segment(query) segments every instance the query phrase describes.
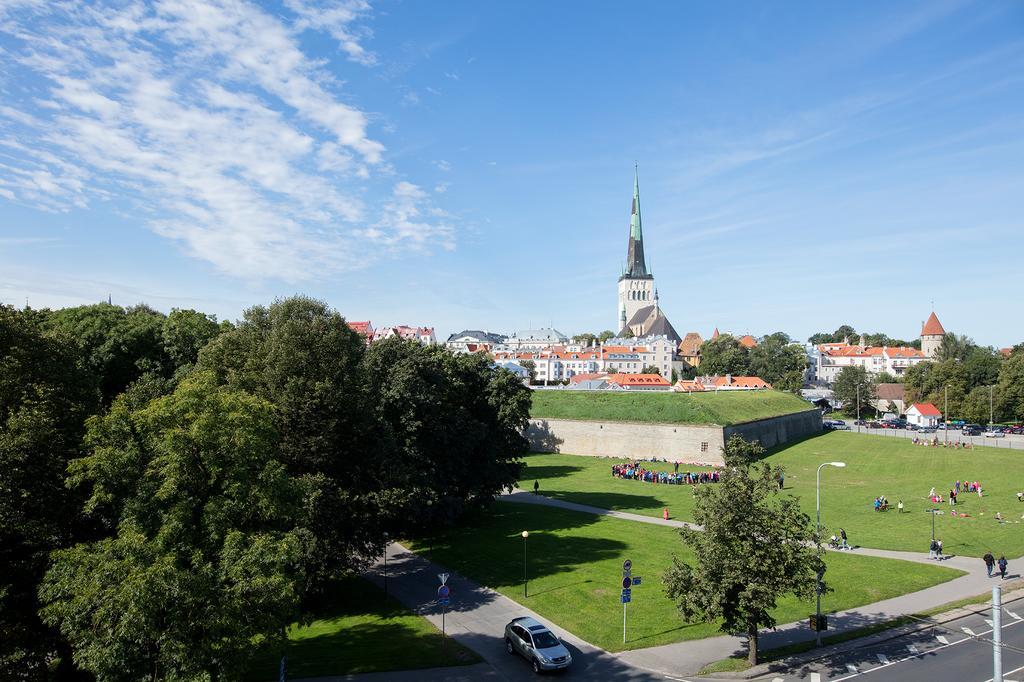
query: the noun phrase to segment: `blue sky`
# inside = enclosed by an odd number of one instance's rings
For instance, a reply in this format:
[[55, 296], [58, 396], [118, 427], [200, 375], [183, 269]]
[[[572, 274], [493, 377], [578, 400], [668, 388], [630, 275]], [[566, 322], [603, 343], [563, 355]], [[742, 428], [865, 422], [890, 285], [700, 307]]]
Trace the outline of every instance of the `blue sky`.
[[933, 301], [945, 328], [1000, 347], [1024, 340], [1021, 220], [1024, 190], [1024, 4], [1013, 2], [642, 3], [314, 2], [259, 3], [175, 0], [84, 5], [33, 0], [0, 0], [0, 301], [56, 307], [100, 300], [202, 309], [233, 320], [248, 306], [300, 291], [324, 299], [351, 319], [433, 325], [441, 336], [466, 327], [505, 331], [551, 324], [568, 333], [612, 327], [617, 277], [625, 257], [634, 160], [639, 163], [646, 249], [665, 310], [679, 331], [761, 333], [783, 330], [799, 338], [849, 322], [859, 329], [913, 338]]

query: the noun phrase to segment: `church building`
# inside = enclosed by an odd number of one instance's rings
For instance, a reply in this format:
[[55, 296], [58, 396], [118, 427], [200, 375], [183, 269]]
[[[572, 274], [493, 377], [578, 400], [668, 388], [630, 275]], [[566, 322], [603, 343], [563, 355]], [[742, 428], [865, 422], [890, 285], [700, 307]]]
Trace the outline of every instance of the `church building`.
[[654, 277], [648, 270], [645, 260], [639, 195], [638, 174], [635, 176], [626, 265], [618, 281], [618, 292], [616, 328], [620, 330], [618, 336], [629, 336], [640, 337], [654, 335], [664, 335], [678, 345], [681, 339], [660, 308], [658, 293], [654, 283]]

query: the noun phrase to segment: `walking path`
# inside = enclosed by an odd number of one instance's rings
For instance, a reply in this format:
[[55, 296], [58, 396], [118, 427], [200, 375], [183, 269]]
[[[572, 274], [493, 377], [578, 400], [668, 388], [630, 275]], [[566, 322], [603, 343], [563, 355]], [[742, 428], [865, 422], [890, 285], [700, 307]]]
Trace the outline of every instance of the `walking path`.
[[[504, 652], [503, 628], [513, 617], [530, 615], [549, 626], [566, 644], [575, 659], [568, 676], [588, 679], [650, 681], [693, 674], [707, 663], [745, 652], [745, 640], [739, 637], [721, 636], [611, 654], [577, 637], [511, 599], [413, 553], [395, 542], [387, 548], [387, 590], [406, 606], [442, 628], [442, 612], [434, 601], [439, 584], [438, 573], [451, 572], [447, 583], [452, 589], [452, 608], [444, 615], [444, 628], [450, 636], [482, 656], [491, 667], [485, 677], [481, 667], [427, 671], [414, 678], [419, 682], [457, 681], [469, 675], [505, 680], [534, 679], [525, 661]], [[963, 576], [933, 587], [829, 615], [830, 635], [858, 629], [983, 593], [994, 583], [986, 576], [979, 558], [950, 557], [941, 564], [968, 572]], [[700, 529], [696, 524], [610, 510], [549, 498], [519, 490], [499, 498], [502, 502], [551, 506], [643, 523]], [[814, 639], [814, 633], [801, 621], [779, 626], [775, 631], [762, 632], [759, 643], [763, 650]], [[855, 554], [924, 563], [932, 562], [923, 554], [857, 547]], [[368, 570], [365, 576], [383, 588], [385, 581], [383, 561]]]

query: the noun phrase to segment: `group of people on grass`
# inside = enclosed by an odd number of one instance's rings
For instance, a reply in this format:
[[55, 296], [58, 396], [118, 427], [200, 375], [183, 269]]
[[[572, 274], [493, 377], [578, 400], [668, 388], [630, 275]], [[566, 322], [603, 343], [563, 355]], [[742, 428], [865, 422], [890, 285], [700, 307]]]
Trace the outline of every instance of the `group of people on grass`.
[[[951, 506], [956, 506], [960, 493], [976, 493], [980, 499], [983, 495], [983, 489], [979, 481], [963, 481], [957, 480], [949, 490], [948, 494], [945, 498]], [[928, 498], [932, 503], [940, 503], [944, 502], [943, 496], [933, 487], [929, 493]], [[1017, 499], [1021, 500], [1024, 494], [1020, 494]]]
[[[873, 503], [873, 507], [875, 512], [883, 511], [887, 511], [889, 508], [889, 502], [884, 495], [879, 495], [881, 496], [876, 497]], [[902, 501], [900, 501], [900, 511], [902, 511]]]
[[616, 478], [636, 480], [658, 484], [681, 485], [693, 485], [719, 482], [720, 474], [718, 470], [695, 472], [679, 472], [679, 463], [675, 462], [675, 468], [674, 472], [657, 471], [643, 467], [640, 462], [611, 465], [611, 475]]
[[912, 444], [925, 446], [951, 448], [954, 449], [973, 449], [973, 444], [969, 443], [963, 443], [958, 440], [954, 441], [941, 441], [936, 437], [930, 439], [926, 438], [922, 438], [915, 436], [912, 440]]

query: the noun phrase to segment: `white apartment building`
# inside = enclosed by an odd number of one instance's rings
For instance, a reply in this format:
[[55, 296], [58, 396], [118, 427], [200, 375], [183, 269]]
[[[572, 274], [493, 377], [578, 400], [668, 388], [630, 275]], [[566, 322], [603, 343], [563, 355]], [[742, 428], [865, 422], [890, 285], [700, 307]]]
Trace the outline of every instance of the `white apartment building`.
[[565, 345], [570, 341], [569, 337], [552, 328], [543, 328], [531, 330], [521, 330], [505, 338], [497, 350], [525, 351], [529, 350], [538, 351], [552, 346]]
[[910, 366], [929, 360], [923, 352], [914, 348], [907, 347], [891, 348], [887, 347], [855, 346], [844, 343], [827, 343], [818, 346], [816, 377], [818, 381], [833, 383], [843, 368], [849, 366], [862, 367], [872, 376], [885, 372], [898, 377], [903, 375]]

